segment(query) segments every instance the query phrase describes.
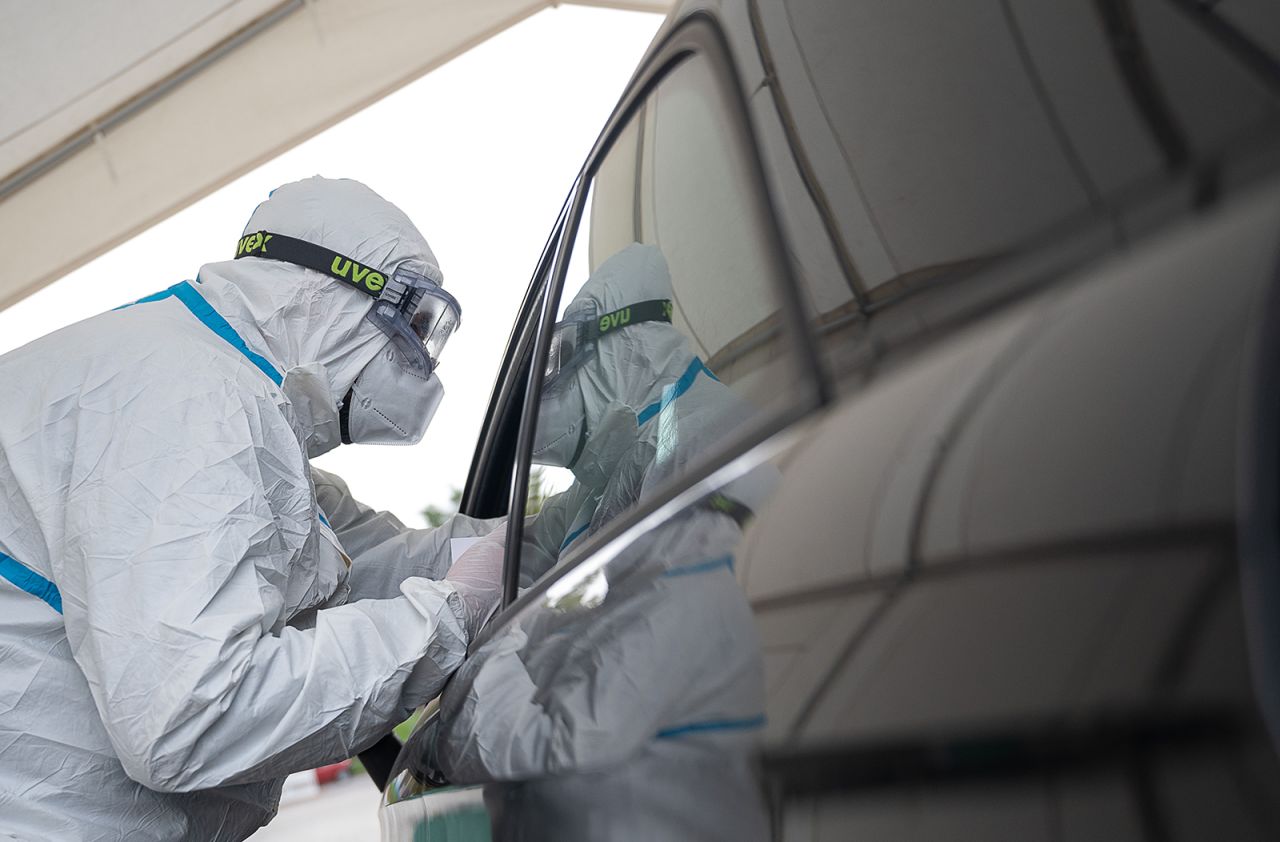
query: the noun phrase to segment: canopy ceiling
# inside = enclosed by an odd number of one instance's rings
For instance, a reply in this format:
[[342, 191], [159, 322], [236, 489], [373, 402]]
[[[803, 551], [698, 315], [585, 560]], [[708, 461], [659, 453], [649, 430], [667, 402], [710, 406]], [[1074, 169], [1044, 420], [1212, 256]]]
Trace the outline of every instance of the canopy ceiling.
[[[235, 178], [554, 2], [549, 0], [132, 0], [128, 3], [86, 3], [79, 0], [0, 0], [0, 240], [8, 246], [0, 276], [0, 310]], [[666, 12], [672, 0], [583, 1], [583, 5]]]

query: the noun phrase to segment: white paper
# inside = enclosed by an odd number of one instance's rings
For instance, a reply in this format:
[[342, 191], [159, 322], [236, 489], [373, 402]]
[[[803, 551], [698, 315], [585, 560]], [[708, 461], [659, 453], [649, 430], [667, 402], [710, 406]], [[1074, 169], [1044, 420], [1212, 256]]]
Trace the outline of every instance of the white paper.
[[463, 537], [461, 538], [450, 538], [450, 544], [451, 559], [455, 564], [458, 559], [467, 549], [480, 540], [480, 537]]

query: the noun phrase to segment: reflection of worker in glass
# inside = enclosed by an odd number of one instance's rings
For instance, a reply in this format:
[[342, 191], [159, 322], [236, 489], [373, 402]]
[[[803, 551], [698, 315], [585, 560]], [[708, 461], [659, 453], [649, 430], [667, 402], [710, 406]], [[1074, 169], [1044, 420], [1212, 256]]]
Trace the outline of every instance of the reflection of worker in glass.
[[634, 244], [604, 262], [569, 305], [551, 343], [532, 456], [534, 463], [569, 468], [576, 479], [571, 489], [549, 500], [526, 533], [521, 572], [536, 579], [567, 549], [629, 507], [659, 481], [673, 475], [746, 416], [749, 410], [689, 349], [686, 335], [671, 325], [672, 289], [666, 262], [657, 247]]
[[[764, 836], [765, 822], [748, 756], [763, 719], [762, 674], [752, 615], [733, 574], [731, 554], [759, 482], [744, 480], [651, 531], [616, 558], [573, 599], [526, 614], [483, 649], [444, 696], [435, 760], [449, 780], [459, 783], [511, 781], [485, 790], [498, 839], [750, 839]], [[535, 461], [571, 467], [576, 482], [526, 523], [522, 570], [544, 571], [584, 535], [594, 532], [716, 441], [746, 413], [746, 406], [689, 351], [684, 335], [669, 323], [672, 291], [665, 261], [658, 249], [633, 244], [601, 265], [568, 308], [555, 342], [535, 444]]]

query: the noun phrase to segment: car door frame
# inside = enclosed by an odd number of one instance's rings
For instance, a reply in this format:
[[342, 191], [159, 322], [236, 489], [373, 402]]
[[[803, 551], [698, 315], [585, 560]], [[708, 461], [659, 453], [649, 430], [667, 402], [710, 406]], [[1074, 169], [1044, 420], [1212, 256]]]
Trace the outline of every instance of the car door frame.
[[508, 513], [516, 438], [524, 404], [530, 351], [538, 323], [535, 319], [541, 311], [541, 296], [558, 247], [566, 216], [578, 182], [576, 178], [558, 213], [514, 321], [491, 396], [458, 510], [471, 517], [484, 518], [500, 517]]

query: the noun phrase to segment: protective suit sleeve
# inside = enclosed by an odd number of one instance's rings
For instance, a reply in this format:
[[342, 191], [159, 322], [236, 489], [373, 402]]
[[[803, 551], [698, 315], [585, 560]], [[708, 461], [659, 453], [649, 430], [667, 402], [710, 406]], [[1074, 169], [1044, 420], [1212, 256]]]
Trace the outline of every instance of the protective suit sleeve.
[[526, 518], [522, 537], [520, 587], [528, 587], [556, 564], [560, 553], [568, 537], [572, 519], [578, 514], [586, 495], [581, 485], [576, 483], [568, 489], [547, 499], [538, 513]]
[[[316, 542], [304, 540], [313, 517], [303, 459], [288, 427], [270, 417], [265, 397], [256, 403], [224, 381], [204, 387], [222, 391], [222, 412], [203, 404], [208, 392], [183, 384], [199, 397], [173, 407], [143, 399], [137, 405], [186, 413], [177, 424], [119, 413], [114, 433], [75, 455], [85, 473], [67, 491], [65, 534], [55, 565], [71, 652], [86, 680], [115, 752], [129, 777], [156, 791], [188, 791], [270, 778], [350, 756], [378, 738], [416, 706], [435, 694], [466, 653], [462, 603], [450, 584], [410, 578], [395, 599], [365, 601], [317, 611], [313, 629], [288, 628], [284, 597], [291, 572]], [[284, 444], [291, 440], [298, 458], [294, 465]]]
[[312, 475], [318, 502], [353, 563], [348, 583], [351, 589], [349, 601], [394, 597], [399, 591], [400, 583], [413, 576], [437, 580], [443, 578], [453, 561], [450, 549], [450, 539], [484, 536], [504, 522], [506, 518], [479, 519], [456, 513], [438, 528], [418, 529], [406, 527], [391, 513], [377, 511], [355, 499], [341, 477], [312, 466]]
[[706, 674], [724, 668], [723, 658], [744, 648], [729, 632], [742, 626], [730, 588], [737, 588], [728, 572], [722, 582], [708, 577], [690, 577], [676, 588], [663, 578], [647, 586], [645, 592], [606, 605], [556, 633], [577, 637], [570, 652], [552, 664], [534, 662], [522, 621], [515, 622], [471, 657], [445, 693], [434, 749], [434, 762], [450, 782], [461, 784], [523, 779], [609, 767], [627, 760], [683, 712], [696, 706], [688, 696]]
[[318, 504], [348, 555], [354, 558], [383, 542], [396, 537], [408, 529], [396, 516], [388, 512], [377, 511], [354, 498], [346, 482], [338, 475], [319, 468], [312, 464], [310, 470]]

